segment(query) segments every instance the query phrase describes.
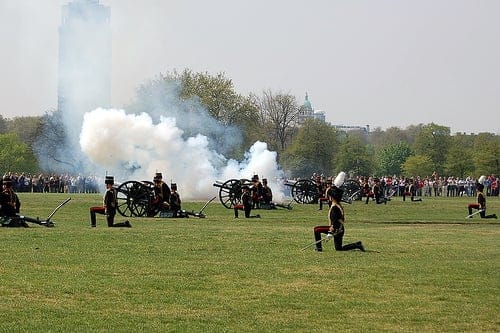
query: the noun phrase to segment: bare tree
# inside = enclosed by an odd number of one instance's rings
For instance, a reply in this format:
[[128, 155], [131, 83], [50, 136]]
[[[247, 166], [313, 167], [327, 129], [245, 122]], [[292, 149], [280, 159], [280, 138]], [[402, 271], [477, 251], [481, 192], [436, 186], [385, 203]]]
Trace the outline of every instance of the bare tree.
[[290, 138], [293, 132], [294, 126], [296, 124], [300, 109], [294, 96], [280, 92], [275, 94], [271, 90], [263, 91], [263, 94], [259, 101], [260, 112], [261, 118], [261, 122], [267, 130], [270, 137], [283, 152], [286, 148], [288, 139]]

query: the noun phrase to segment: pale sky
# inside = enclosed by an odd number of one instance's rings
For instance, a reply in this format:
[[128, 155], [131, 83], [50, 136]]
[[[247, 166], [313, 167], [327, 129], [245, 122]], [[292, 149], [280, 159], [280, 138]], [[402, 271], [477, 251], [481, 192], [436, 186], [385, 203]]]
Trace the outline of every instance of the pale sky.
[[[110, 6], [113, 38], [112, 99], [114, 107], [119, 108], [134, 100], [136, 87], [161, 73], [186, 68], [215, 75], [221, 72], [233, 80], [235, 90], [244, 96], [251, 92], [260, 95], [264, 89], [293, 94], [302, 105], [306, 91], [315, 110], [325, 112], [327, 121], [337, 125], [368, 125], [372, 128], [401, 127], [434, 122], [451, 128], [451, 132], [491, 132], [500, 135], [500, 0], [253, 0], [249, 1], [237, 0], [99, 0], [102, 5]], [[7, 117], [39, 115], [57, 107], [57, 78], [58, 30], [61, 20], [61, 6], [70, 0], [0, 0], [0, 74], [0, 114]]]

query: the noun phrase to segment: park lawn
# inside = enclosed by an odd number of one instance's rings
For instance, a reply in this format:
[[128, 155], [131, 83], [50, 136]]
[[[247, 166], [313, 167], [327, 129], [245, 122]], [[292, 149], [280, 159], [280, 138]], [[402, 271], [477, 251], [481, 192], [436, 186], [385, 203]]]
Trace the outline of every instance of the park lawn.
[[[54, 216], [55, 228], [46, 228], [34, 224], [27, 229], [1, 228], [2, 252], [0, 270], [0, 332], [115, 332], [149, 331], [164, 332], [300, 332], [365, 331], [488, 332], [500, 331], [500, 224], [497, 220], [465, 219], [467, 204], [475, 198], [423, 198], [422, 202], [402, 202], [401, 198], [395, 198], [386, 205], [358, 202], [346, 206], [346, 242], [362, 240], [368, 251], [334, 252], [332, 243], [325, 243], [323, 253], [317, 253], [312, 249], [300, 250], [313, 241], [312, 226], [327, 223], [327, 210], [318, 211], [316, 205], [294, 205], [292, 210], [259, 210], [262, 219], [235, 219], [232, 212], [214, 200], [206, 209], [207, 218], [168, 219], [154, 218], [129, 218], [134, 228], [107, 228], [103, 216], [98, 215], [98, 228], [90, 228], [89, 207], [99, 205], [102, 199], [100, 194], [20, 194], [21, 213], [31, 217], [46, 217], [58, 203], [71, 196], [72, 200]], [[500, 198], [488, 198], [488, 212], [500, 214]], [[187, 202], [183, 209], [198, 211], [204, 202]], [[117, 222], [126, 219], [117, 215]]]

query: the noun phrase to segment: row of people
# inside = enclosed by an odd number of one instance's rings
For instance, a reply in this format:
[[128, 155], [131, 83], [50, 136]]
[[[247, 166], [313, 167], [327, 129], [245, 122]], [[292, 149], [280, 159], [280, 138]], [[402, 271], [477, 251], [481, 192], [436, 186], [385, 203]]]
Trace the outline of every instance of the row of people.
[[99, 189], [97, 177], [93, 176], [74, 175], [64, 174], [45, 174], [43, 173], [37, 174], [9, 172], [3, 175], [10, 178], [12, 182], [12, 188], [17, 192], [51, 193], [98, 193]]

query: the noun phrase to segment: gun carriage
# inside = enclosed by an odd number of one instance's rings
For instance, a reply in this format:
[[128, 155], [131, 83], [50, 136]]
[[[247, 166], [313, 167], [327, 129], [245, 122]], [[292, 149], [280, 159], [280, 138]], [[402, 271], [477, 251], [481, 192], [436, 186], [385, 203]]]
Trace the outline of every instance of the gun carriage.
[[[154, 217], [159, 214], [162, 217], [171, 217], [168, 213], [162, 212], [160, 205], [155, 204], [155, 196], [154, 183], [150, 181], [127, 181], [117, 186], [117, 210], [123, 217]], [[207, 202], [201, 211], [197, 213], [183, 210], [177, 213], [177, 217], [186, 217], [193, 216], [203, 218], [205, 217], [202, 211], [213, 199]]]
[[[289, 187], [291, 187], [291, 195], [294, 200], [298, 203], [303, 204], [314, 204], [318, 203], [323, 194], [318, 186], [316, 182], [310, 179], [300, 179], [298, 180], [286, 180], [284, 184]], [[350, 179], [345, 181], [341, 187], [344, 191], [342, 201], [349, 203], [360, 194], [361, 188], [360, 183], [353, 179]]]
[[[314, 181], [310, 179], [301, 179], [296, 181], [292, 180], [285, 181], [284, 185], [291, 188], [291, 195], [294, 201], [300, 204], [312, 204], [317, 203], [322, 194]], [[231, 209], [236, 205], [241, 203], [242, 186], [246, 185], [251, 186], [252, 182], [247, 179], [230, 179], [224, 182], [218, 181], [212, 185], [219, 188], [219, 197], [220, 201], [226, 208]], [[358, 182], [355, 180], [349, 179], [341, 186], [344, 191], [343, 197], [343, 201], [350, 203], [356, 195], [359, 195], [361, 188]]]
[[224, 182], [217, 181], [212, 185], [219, 188], [219, 199], [223, 206], [229, 209], [233, 208], [236, 205], [241, 203], [242, 187], [245, 185], [251, 186], [252, 182], [247, 179], [230, 179]]
[[117, 201], [118, 203], [117, 210], [123, 217], [153, 217], [158, 214], [160, 210], [159, 206], [153, 204], [155, 195], [154, 188], [154, 183], [149, 181], [127, 181], [117, 186]]

